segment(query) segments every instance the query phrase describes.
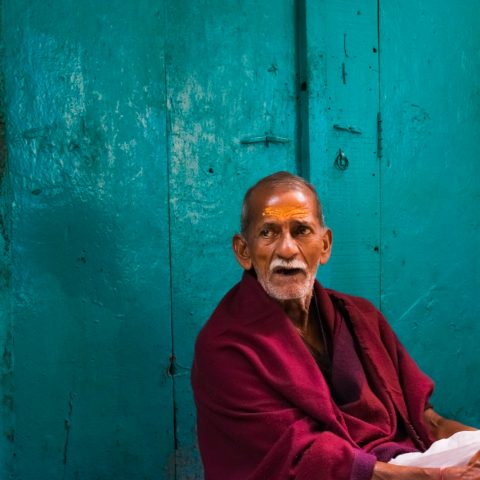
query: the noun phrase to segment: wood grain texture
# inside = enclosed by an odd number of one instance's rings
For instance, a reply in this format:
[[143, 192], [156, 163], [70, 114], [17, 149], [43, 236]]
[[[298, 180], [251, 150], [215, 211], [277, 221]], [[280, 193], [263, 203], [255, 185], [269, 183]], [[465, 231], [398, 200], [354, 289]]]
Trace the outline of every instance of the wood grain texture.
[[476, 299], [480, 286], [480, 263], [478, 253], [480, 245], [480, 213], [478, 203], [480, 196], [480, 145], [477, 138], [480, 125], [480, 38], [478, 31], [480, 4], [476, 1], [466, 1], [453, 5], [447, 2], [417, 1], [383, 1], [381, 5], [381, 105], [384, 122], [384, 156], [382, 170], [382, 308], [417, 361], [437, 381], [436, 394], [433, 401], [438, 411], [475, 425], [480, 426], [480, 382], [476, 373], [479, 367], [478, 348], [480, 308]]
[[14, 478], [25, 480], [50, 479], [153, 479], [166, 474], [173, 447], [173, 418], [172, 381], [167, 372], [171, 351], [165, 98], [163, 58], [163, 14], [149, 1], [50, 2], [14, 0], [4, 2], [3, 35], [9, 159], [9, 180], [12, 190], [12, 270], [11, 289], [14, 347], [14, 382], [15, 453]]
[[[294, 9], [291, 1], [278, 1], [274, 8], [269, 4], [250, 1], [242, 2], [205, 0], [186, 6], [170, 1], [167, 16], [169, 28], [166, 35], [168, 56], [166, 69], [170, 122], [170, 207], [171, 215], [174, 346], [178, 367], [175, 384], [177, 439], [177, 478], [187, 479], [202, 478], [196, 444], [195, 417], [189, 374], [196, 335], [221, 298], [240, 278], [241, 270], [234, 259], [230, 244], [233, 234], [239, 230], [241, 202], [246, 189], [263, 176], [279, 170], [295, 171], [296, 134]], [[290, 139], [288, 143], [266, 145], [261, 143], [242, 144], [242, 139], [265, 135], [266, 133]]]
[[[375, 2], [336, 1], [317, 2], [312, 0], [307, 2], [307, 37], [309, 73], [310, 179], [318, 189], [324, 207], [326, 222], [333, 230], [333, 253], [329, 263], [320, 273], [320, 280], [330, 287], [368, 298], [379, 305], [379, 256], [380, 226], [379, 209], [380, 205], [379, 170], [377, 155], [378, 72], [377, 35], [377, 10]], [[335, 167], [334, 162], [340, 148], [347, 157], [349, 162], [347, 170], [341, 171]], [[359, 133], [346, 132], [349, 127]]]
[[[466, 0], [452, 7], [447, 1], [380, 1], [379, 22], [376, 2], [345, 0], [283, 0], [276, 2], [202, 0], [198, 1], [53, 1], [1, 0], [3, 86], [0, 79], [0, 141], [4, 109], [9, 162], [0, 161], [3, 177], [0, 213], [0, 345], [2, 349], [0, 475], [14, 480], [61, 479], [202, 479], [202, 473], [196, 441], [195, 412], [189, 378], [195, 337], [221, 298], [242, 275], [229, 246], [232, 235], [238, 230], [243, 193], [259, 178], [279, 170], [305, 173], [318, 189], [334, 239], [332, 259], [318, 276], [324, 285], [368, 298], [381, 307], [419, 364], [438, 381], [434, 404], [441, 412], [479, 426], [480, 387], [476, 355], [480, 312], [475, 300], [479, 287], [479, 210], [480, 42], [478, 34], [479, 6], [477, 0]], [[347, 169], [339, 170], [334, 162], [340, 148], [349, 160]], [[383, 120], [383, 149], [378, 153], [377, 112]], [[257, 142], [264, 137], [278, 141]]]

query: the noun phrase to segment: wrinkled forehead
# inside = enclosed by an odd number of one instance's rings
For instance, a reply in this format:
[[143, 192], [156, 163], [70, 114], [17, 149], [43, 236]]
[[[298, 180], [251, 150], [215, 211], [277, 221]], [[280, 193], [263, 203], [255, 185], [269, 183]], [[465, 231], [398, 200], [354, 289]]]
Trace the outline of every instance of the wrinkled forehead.
[[318, 215], [317, 204], [314, 194], [308, 188], [299, 186], [283, 186], [263, 187], [254, 192], [251, 198], [250, 207], [252, 212], [253, 222], [259, 222], [267, 219], [282, 221], [289, 220], [295, 218], [301, 219]]

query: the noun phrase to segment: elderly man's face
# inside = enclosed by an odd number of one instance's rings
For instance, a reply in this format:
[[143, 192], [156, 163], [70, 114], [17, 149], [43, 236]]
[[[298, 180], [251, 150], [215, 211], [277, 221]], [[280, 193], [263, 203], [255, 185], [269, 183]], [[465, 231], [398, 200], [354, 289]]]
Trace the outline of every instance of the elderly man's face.
[[254, 268], [259, 282], [270, 296], [279, 300], [284, 300], [304, 298], [311, 293], [318, 266], [327, 262], [330, 255], [331, 243], [331, 232], [320, 224], [314, 195], [308, 188], [280, 186], [275, 188], [264, 188], [253, 192], [251, 199], [252, 219], [246, 241], [238, 236], [234, 237], [234, 249], [238, 260], [245, 269]]

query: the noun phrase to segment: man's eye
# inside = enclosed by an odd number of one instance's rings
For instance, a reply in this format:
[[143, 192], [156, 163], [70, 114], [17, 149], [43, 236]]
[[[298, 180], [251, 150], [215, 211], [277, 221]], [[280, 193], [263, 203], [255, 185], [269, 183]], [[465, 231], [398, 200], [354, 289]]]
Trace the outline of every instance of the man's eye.
[[305, 235], [310, 233], [311, 231], [311, 229], [309, 227], [305, 226], [299, 226], [297, 229], [296, 233], [300, 235]]
[[265, 228], [260, 231], [260, 236], [267, 238], [270, 236], [271, 236], [271, 230]]

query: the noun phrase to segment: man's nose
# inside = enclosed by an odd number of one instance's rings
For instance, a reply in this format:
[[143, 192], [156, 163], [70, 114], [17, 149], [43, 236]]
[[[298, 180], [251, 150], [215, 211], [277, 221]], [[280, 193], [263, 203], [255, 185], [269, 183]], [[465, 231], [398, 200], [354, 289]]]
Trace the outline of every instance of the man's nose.
[[282, 235], [276, 252], [278, 256], [286, 260], [290, 260], [294, 258], [298, 252], [298, 248], [296, 243], [290, 234], [291, 233], [287, 233]]

